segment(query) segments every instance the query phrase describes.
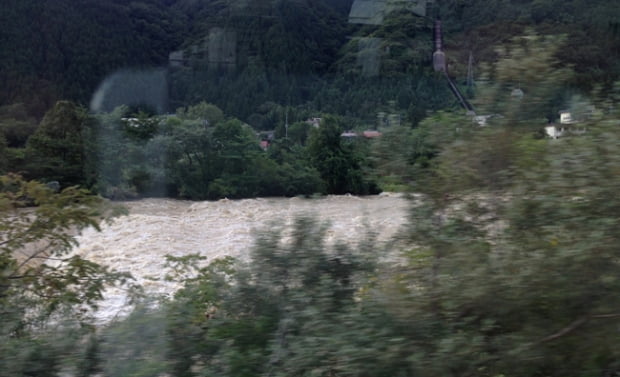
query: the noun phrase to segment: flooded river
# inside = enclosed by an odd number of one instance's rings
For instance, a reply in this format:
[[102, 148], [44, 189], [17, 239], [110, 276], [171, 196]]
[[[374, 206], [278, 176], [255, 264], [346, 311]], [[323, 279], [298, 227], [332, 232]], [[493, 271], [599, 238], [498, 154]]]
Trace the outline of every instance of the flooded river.
[[[149, 199], [124, 203], [130, 214], [119, 218], [109, 225], [103, 225], [101, 233], [89, 228], [79, 238], [80, 245], [75, 252], [93, 261], [107, 265], [118, 271], [129, 272], [149, 295], [160, 296], [170, 295], [179, 287], [172, 283], [163, 281], [165, 255], [181, 256], [193, 253], [201, 254], [210, 260], [224, 256], [231, 256], [242, 259], [248, 258], [256, 232], [266, 231], [271, 224], [290, 225], [295, 218], [301, 215], [311, 215], [331, 224], [327, 236], [329, 242], [340, 240], [353, 243], [371, 229], [377, 234], [379, 241], [385, 241], [394, 236], [406, 219], [408, 202], [402, 195], [386, 193], [381, 195], [365, 197], [347, 196], [331, 196], [315, 199], [289, 198], [274, 198], [194, 202], [165, 199]], [[106, 322], [122, 313], [126, 307], [127, 293], [121, 289], [114, 288], [106, 292], [105, 299], [97, 315], [98, 320]]]

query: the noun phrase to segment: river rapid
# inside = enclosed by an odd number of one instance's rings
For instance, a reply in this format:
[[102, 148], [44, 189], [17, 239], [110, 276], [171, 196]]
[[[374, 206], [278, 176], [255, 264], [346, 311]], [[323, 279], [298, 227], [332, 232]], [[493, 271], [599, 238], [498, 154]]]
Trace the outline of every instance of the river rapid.
[[[164, 281], [165, 271], [165, 255], [181, 256], [196, 253], [207, 257], [207, 262], [219, 257], [230, 256], [247, 261], [257, 233], [268, 231], [274, 224], [290, 226], [295, 218], [304, 215], [309, 215], [330, 224], [327, 234], [327, 242], [344, 241], [353, 245], [369, 231], [375, 232], [380, 243], [393, 238], [405, 222], [409, 201], [401, 194], [384, 193], [380, 195], [364, 197], [350, 196], [329, 196], [315, 199], [293, 198], [274, 198], [193, 202], [167, 199], [148, 199], [122, 203], [128, 210], [130, 214], [118, 218], [111, 224], [103, 224], [100, 233], [93, 229], [86, 229], [78, 238], [79, 246], [74, 252], [100, 264], [106, 265], [117, 271], [130, 273], [143, 288], [146, 294], [155, 297], [169, 297], [180, 287], [174, 283]], [[128, 296], [126, 290], [119, 288], [111, 288], [106, 291], [104, 299], [95, 315], [98, 322], [107, 322], [128, 311]]]

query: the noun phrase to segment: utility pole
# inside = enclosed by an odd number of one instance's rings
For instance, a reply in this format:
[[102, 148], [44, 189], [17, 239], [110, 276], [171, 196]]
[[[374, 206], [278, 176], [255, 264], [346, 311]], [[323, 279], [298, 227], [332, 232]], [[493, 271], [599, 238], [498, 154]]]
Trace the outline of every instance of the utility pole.
[[472, 51], [470, 51], [468, 65], [467, 81], [467, 85], [469, 89], [473, 88], [474, 83], [473, 70], [473, 55]]
[[288, 140], [288, 106], [286, 107], [285, 120], [285, 139]]

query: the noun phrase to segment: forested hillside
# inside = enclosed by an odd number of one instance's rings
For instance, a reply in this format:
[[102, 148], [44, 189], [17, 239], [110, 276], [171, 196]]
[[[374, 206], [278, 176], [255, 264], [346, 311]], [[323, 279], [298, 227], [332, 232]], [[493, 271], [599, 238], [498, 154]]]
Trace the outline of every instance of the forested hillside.
[[[377, 129], [402, 140], [437, 110], [459, 111], [459, 105], [442, 74], [432, 70], [434, 20], [441, 19], [448, 74], [477, 110], [502, 116], [505, 109], [484, 102], [490, 86], [501, 96], [516, 90], [526, 93], [524, 112], [551, 123], [575, 96], [607, 95], [620, 75], [619, 5], [602, 0], [471, 1], [447, 0], [428, 1], [278, 0], [242, 1], [219, 0], [137, 1], [5, 1], [0, 35], [0, 127], [2, 131], [0, 167], [42, 180], [64, 180], [63, 185], [78, 183], [107, 193], [107, 183], [87, 167], [97, 148], [80, 151], [81, 156], [68, 164], [44, 149], [51, 141], [42, 137], [49, 123], [43, 116], [56, 110], [58, 100], [68, 100], [84, 108], [69, 112], [82, 113], [81, 127], [62, 126], [71, 132], [91, 132], [72, 139], [80, 140], [79, 149], [105, 141], [100, 134], [116, 116], [114, 132], [126, 146], [137, 144], [136, 152], [113, 164], [126, 170], [112, 187], [139, 195], [154, 193], [201, 198], [219, 196], [207, 194], [207, 181], [199, 191], [182, 189], [183, 184], [169, 176], [156, 185], [155, 165], [129, 163], [145, 151], [141, 147], [165, 139], [178, 146], [183, 136], [164, 118], [150, 120], [157, 131], [143, 131], [138, 140], [124, 129], [120, 118], [146, 118], [205, 103], [214, 105], [229, 119], [266, 133], [246, 142], [254, 148], [266, 134], [274, 147], [268, 153], [277, 164], [299, 162], [308, 168], [312, 165], [305, 141], [311, 133], [303, 126], [308, 119], [333, 116], [341, 131]], [[373, 165], [387, 166], [390, 153], [370, 152], [366, 144], [362, 149], [348, 145], [344, 166], [361, 166], [368, 182], [391, 175], [392, 171], [371, 171]], [[523, 36], [543, 36], [535, 50], [521, 52], [531, 60], [515, 69], [508, 80], [496, 69], [498, 61], [514, 54], [514, 39]], [[306, 182], [304, 190], [254, 188], [236, 196], [324, 191], [331, 185]], [[549, 67], [569, 73], [541, 92], [537, 87], [537, 77]], [[370, 192], [355, 182], [328, 192]], [[159, 152], [178, 162], [177, 154], [161, 143]], [[249, 165], [242, 169], [257, 177], [264, 174]], [[434, 152], [418, 151], [412, 155], [431, 157]], [[70, 177], [58, 171], [77, 168]], [[224, 172], [210, 173], [209, 183]], [[289, 124], [295, 138], [288, 139]]]
[[99, 1], [87, 0], [70, 1], [66, 0], [45, 1], [33, 0], [7, 0], [2, 3], [0, 39], [0, 81], [2, 85], [0, 92], [0, 105], [25, 103], [31, 114], [40, 117], [59, 99], [68, 99], [87, 105], [96, 87], [105, 76], [120, 68], [127, 67], [147, 67], [167, 64], [168, 53], [182, 43], [187, 33], [187, 17], [161, 1], [153, 0], [127, 2], [122, 0]]
[[[371, 120], [371, 111], [364, 108], [385, 105], [385, 101], [397, 99], [411, 117], [420, 109], [407, 109], [412, 101], [429, 110], [447, 105], [444, 91], [417, 87], [416, 82], [433, 78], [429, 65], [432, 48], [432, 23], [407, 11], [396, 11], [386, 17], [382, 25], [362, 25], [347, 22], [353, 0], [287, 1], [158, 1], [152, 0], [130, 1], [18, 1], [8, 0], [3, 3], [0, 55], [1, 77], [0, 106], [24, 102], [32, 115], [39, 117], [58, 99], [68, 99], [87, 105], [98, 84], [119, 68], [167, 67], [169, 54], [174, 51], [197, 49], [190, 70], [172, 71], [170, 110], [205, 100], [246, 121], [265, 102], [310, 106], [316, 110], [346, 112]], [[591, 89], [594, 83], [610, 84], [618, 75], [618, 5], [605, 0], [476, 1], [440, 0], [430, 5], [431, 17], [440, 16], [446, 31], [446, 43], [453, 74], [465, 80], [469, 55], [472, 51], [477, 73], [481, 64], [495, 60], [494, 47], [530, 27], [546, 34], [566, 34], [567, 38], [558, 53], [561, 63], [573, 66], [578, 74], [574, 83], [580, 89]], [[215, 28], [234, 34], [234, 59], [213, 69], [217, 60], [200, 55], [200, 50]], [[365, 70], [358, 56], [361, 52], [360, 45], [367, 38], [378, 38], [380, 67], [377, 72]], [[401, 84], [393, 78], [415, 80]]]

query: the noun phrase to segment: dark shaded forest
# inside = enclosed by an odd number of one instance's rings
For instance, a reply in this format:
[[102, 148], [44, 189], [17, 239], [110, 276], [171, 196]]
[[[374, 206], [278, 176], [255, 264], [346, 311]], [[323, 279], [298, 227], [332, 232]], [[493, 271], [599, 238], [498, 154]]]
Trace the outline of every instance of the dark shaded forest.
[[[313, 110], [367, 117], [373, 115], [364, 103], [370, 101], [374, 107], [385, 106], [388, 100], [397, 100], [405, 112], [413, 101], [417, 106], [432, 110], [446, 105], [445, 91], [416, 87], [415, 82], [433, 77], [429, 68], [432, 51], [432, 24], [426, 19], [397, 5], [378, 26], [348, 22], [352, 1], [178, 1], [53, 1], [7, 1], [3, 4], [0, 55], [1, 76], [0, 105], [25, 104], [28, 114], [39, 119], [58, 100], [70, 100], [86, 106], [104, 78], [121, 69], [167, 67], [170, 52], [185, 50], [185, 69], [172, 70], [170, 106], [167, 111], [204, 101], [214, 103], [227, 113], [247, 122], [266, 101], [295, 106], [312, 104]], [[560, 64], [572, 66], [577, 73], [572, 86], [587, 91], [595, 84], [611, 85], [618, 76], [617, 5], [606, 1], [473, 1], [443, 0], [429, 3], [428, 18], [441, 17], [444, 26], [446, 50], [450, 52], [450, 71], [464, 82], [470, 51], [477, 67], [497, 60], [496, 46], [530, 28], [542, 34], [565, 34], [566, 38], [558, 50]], [[357, 57], [363, 38], [380, 38], [380, 67], [371, 72], [361, 66]], [[232, 50], [234, 57], [205, 56], [205, 40], [214, 39], [213, 31], [222, 30], [235, 34], [225, 51]], [[398, 84], [405, 78], [414, 80]]]
[[[448, 72], [469, 100], [490, 114], [504, 110], [483, 105], [484, 89], [500, 77], [494, 68], [499, 60], [512, 53], [508, 47], [513, 39], [525, 35], [549, 36], [540, 46], [554, 53], [543, 63], [572, 73], [551, 87], [525, 111], [549, 122], [577, 96], [608, 95], [620, 74], [617, 5], [602, 1], [505, 1], [499, 2], [446, 0], [431, 2], [382, 2], [381, 20], [355, 17], [356, 5], [351, 1], [93, 1], [59, 2], [9, 1], [3, 7], [0, 40], [0, 128], [2, 132], [0, 166], [3, 172], [18, 172], [28, 178], [60, 182], [62, 187], [79, 184], [109, 197], [171, 196], [195, 199], [333, 193], [366, 194], [399, 187], [403, 180], [384, 168], [393, 157], [380, 152], [390, 141], [349, 143], [344, 140], [320, 147], [305, 121], [315, 118], [332, 119], [334, 135], [347, 131], [377, 130], [406, 137], [430, 114], [439, 110], [458, 111], [459, 102], [453, 97], [443, 76], [432, 70], [433, 19], [442, 19]], [[529, 78], [544, 69], [533, 62], [504, 82], [504, 93], [535, 83]], [[191, 107], [214, 106], [221, 114], [212, 119], [198, 111], [170, 117]], [[432, 158], [433, 151], [415, 151], [409, 161]], [[261, 140], [271, 145], [266, 154], [258, 148]], [[331, 160], [327, 167], [317, 156]], [[222, 134], [218, 128], [232, 127]], [[201, 130], [199, 123], [211, 123]]]

